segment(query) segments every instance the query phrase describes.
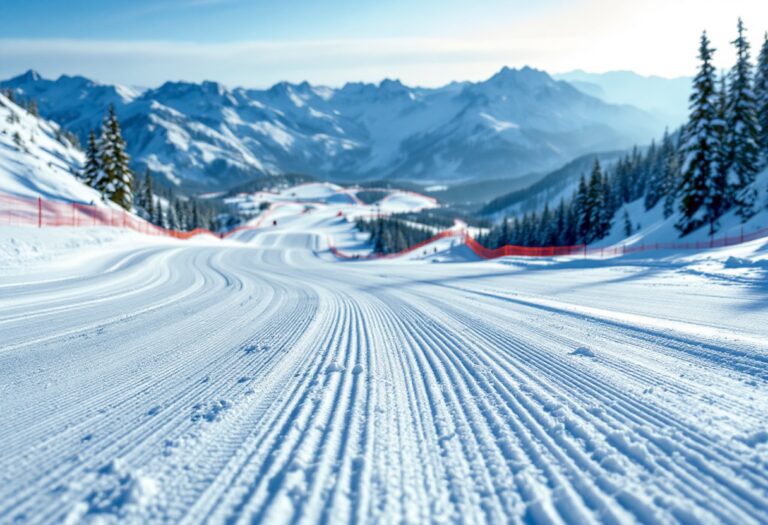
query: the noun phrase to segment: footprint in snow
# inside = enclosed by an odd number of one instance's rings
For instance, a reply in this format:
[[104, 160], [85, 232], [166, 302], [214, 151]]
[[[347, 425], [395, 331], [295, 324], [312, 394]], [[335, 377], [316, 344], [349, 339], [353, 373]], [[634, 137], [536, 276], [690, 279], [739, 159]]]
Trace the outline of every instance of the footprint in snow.
[[191, 420], [194, 422], [202, 421], [213, 422], [219, 419], [223, 412], [231, 407], [231, 403], [227, 399], [222, 399], [217, 401], [195, 404], [192, 408], [192, 413]]
[[768, 431], [764, 430], [759, 430], [748, 435], [742, 438], [742, 439], [749, 447], [754, 448], [761, 444], [768, 443]]
[[78, 522], [93, 522], [106, 523], [128, 521], [135, 521], [136, 516], [145, 508], [150, 505], [159, 492], [159, 485], [157, 481], [137, 471], [129, 470], [121, 459], [116, 459], [96, 470], [97, 477], [91, 485], [91, 491], [79, 502], [73, 506], [65, 521], [73, 523]]
[[595, 353], [591, 350], [588, 348], [584, 347], [580, 347], [575, 350], [569, 353], [571, 355], [586, 357], [596, 357]]

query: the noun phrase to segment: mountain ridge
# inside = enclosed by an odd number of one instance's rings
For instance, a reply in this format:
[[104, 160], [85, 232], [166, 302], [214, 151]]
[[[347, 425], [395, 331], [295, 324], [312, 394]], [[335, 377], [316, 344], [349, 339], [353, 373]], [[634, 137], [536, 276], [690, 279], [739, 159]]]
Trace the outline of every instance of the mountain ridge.
[[101, 84], [81, 76], [64, 75], [51, 81], [31, 71], [0, 83], [1, 87], [12, 89], [18, 96], [36, 99], [42, 114], [84, 137], [91, 128], [97, 128], [108, 105], [115, 104], [135, 167], [163, 175], [169, 183], [191, 190], [225, 189], [266, 174], [302, 173], [326, 180], [348, 183], [382, 178], [406, 180], [423, 184], [519, 177], [531, 172], [551, 170], [584, 153], [627, 147], [658, 135], [662, 126], [646, 113], [634, 107], [611, 105], [578, 90], [567, 82], [556, 80], [545, 72], [527, 66], [518, 70], [505, 67], [482, 82], [455, 82], [439, 88], [412, 88], [393, 78], [374, 83], [350, 82], [339, 88], [281, 82], [267, 89], [229, 88], [215, 81], [194, 82], [172, 81], [142, 91], [118, 85]]

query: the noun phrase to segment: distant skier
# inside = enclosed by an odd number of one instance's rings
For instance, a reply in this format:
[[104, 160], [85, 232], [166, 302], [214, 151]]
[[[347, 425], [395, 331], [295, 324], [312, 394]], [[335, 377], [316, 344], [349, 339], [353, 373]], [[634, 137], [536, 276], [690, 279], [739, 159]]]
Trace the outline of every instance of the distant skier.
[[277, 226], [277, 220], [273, 220], [272, 223], [273, 226]]

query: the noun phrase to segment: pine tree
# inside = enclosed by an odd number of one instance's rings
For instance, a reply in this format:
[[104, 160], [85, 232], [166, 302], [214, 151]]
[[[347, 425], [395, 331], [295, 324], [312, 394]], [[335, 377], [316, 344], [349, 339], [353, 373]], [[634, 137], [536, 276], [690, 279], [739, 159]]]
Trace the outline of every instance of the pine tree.
[[588, 237], [591, 230], [588, 190], [586, 181], [583, 175], [580, 178], [578, 188], [575, 195], [573, 205], [573, 209], [576, 222], [574, 226], [576, 237], [579, 243], [585, 243], [589, 242]]
[[602, 178], [602, 202], [601, 225], [601, 234], [600, 238], [602, 238], [609, 234], [613, 222], [613, 218], [619, 207], [613, 192], [613, 187], [611, 183], [611, 178], [608, 172], [604, 172]]
[[555, 212], [554, 226], [551, 232], [551, 236], [549, 244], [554, 245], [563, 245], [568, 244], [566, 240], [567, 228], [567, 212], [564, 199], [561, 199]]
[[197, 201], [192, 201], [192, 209], [191, 229], [197, 228], [201, 227], [201, 216], [199, 207]]
[[676, 226], [684, 235], [709, 222], [713, 228], [715, 219], [707, 208], [711, 181], [716, 153], [720, 147], [716, 130], [717, 106], [715, 80], [715, 71], [712, 63], [713, 51], [705, 31], [701, 36], [699, 51], [700, 69], [694, 80], [693, 92], [690, 98], [690, 118], [685, 131], [686, 141], [684, 146], [685, 158], [682, 170], [680, 194], [681, 198], [680, 206], [681, 216]]
[[618, 194], [622, 203], [627, 203], [631, 202], [631, 180], [629, 172], [630, 170], [630, 163], [629, 158], [621, 158], [618, 163], [616, 170], [616, 177]]
[[179, 230], [185, 230], [185, 220], [183, 207], [181, 207], [181, 201], [177, 199], [175, 200], [168, 200], [167, 211], [166, 227], [170, 229]]
[[498, 246], [503, 246], [509, 244], [511, 235], [510, 236], [509, 221], [507, 218], [503, 218], [497, 241]]
[[729, 155], [727, 125], [728, 102], [727, 83], [725, 75], [721, 75], [720, 86], [717, 93], [717, 117], [713, 123], [713, 133], [715, 134], [717, 147], [713, 150], [712, 163], [712, 170], [710, 179], [706, 205], [710, 218], [710, 232], [714, 233], [717, 228], [716, 222], [730, 207], [733, 200], [731, 189], [728, 184], [728, 173], [730, 164]]
[[679, 180], [680, 176], [679, 169], [680, 165], [679, 158], [679, 144], [675, 145], [672, 139], [669, 135], [665, 135], [665, 139], [662, 144], [662, 152], [664, 180], [663, 193], [664, 197], [663, 210], [664, 219], [670, 217], [674, 211], [674, 205], [677, 195]]
[[752, 84], [752, 66], [750, 62], [750, 45], [744, 36], [745, 30], [742, 20], [738, 20], [738, 37], [733, 42], [737, 52], [737, 61], [731, 73], [731, 80], [729, 85], [727, 114], [728, 136], [727, 148], [728, 152], [728, 184], [733, 188], [736, 213], [745, 221], [755, 213], [755, 205], [757, 193], [754, 183], [760, 163], [758, 141], [757, 105]]
[[148, 168], [145, 172], [144, 183], [142, 189], [142, 204], [151, 222], [155, 215], [154, 196], [152, 178]]
[[[652, 142], [647, 155], [650, 161], [647, 176], [645, 196], [645, 209], [649, 210], [654, 207], [660, 198], [663, 182], [663, 174], [661, 170], [661, 166], [657, 161], [660, 156], [657, 151], [655, 141]], [[665, 130], [664, 138], [666, 139], [667, 133]]]
[[100, 145], [100, 151], [102, 175], [97, 183], [98, 188], [107, 199], [111, 200], [127, 210], [131, 209], [133, 201], [133, 174], [129, 166], [129, 157], [126, 151], [126, 144], [122, 136], [119, 123], [115, 111], [114, 106], [110, 105], [108, 112], [103, 124]]
[[577, 208], [574, 201], [567, 208], [567, 216], [566, 227], [563, 245], [574, 245], [580, 242], [579, 235], [579, 231], [580, 223]]
[[546, 204], [539, 220], [537, 245], [544, 246], [555, 244], [551, 242], [551, 233], [553, 226], [553, 218], [552, 213], [549, 208], [548, 204]]
[[[164, 205], [162, 200], [158, 201], [157, 210], [157, 216], [154, 223], [162, 228], [174, 228], [170, 224], [170, 214], [174, 211], [172, 207]], [[175, 220], [175, 214], [174, 217]]]
[[585, 237], [587, 243], [595, 241], [603, 237], [605, 233], [606, 211], [601, 166], [596, 158], [591, 174], [587, 192], [587, 208], [586, 213], [587, 231]]
[[81, 178], [84, 183], [92, 187], [96, 188], [96, 182], [100, 179], [101, 173], [101, 167], [99, 149], [94, 131], [92, 129], [89, 134], [85, 163], [81, 174]]
[[182, 200], [171, 197], [169, 199], [169, 208], [173, 210], [173, 215], [174, 219], [172, 225], [169, 225], [170, 228], [184, 230], [188, 230], [188, 218], [185, 206]]
[[632, 223], [629, 214], [628, 210], [625, 206], [624, 209], [623, 217], [624, 223], [624, 232], [626, 237], [632, 236], [633, 230]]
[[756, 98], [758, 121], [760, 129], [759, 140], [759, 146], [762, 151], [762, 167], [768, 166], [768, 32], [765, 32], [764, 41], [758, 59], [754, 90]]

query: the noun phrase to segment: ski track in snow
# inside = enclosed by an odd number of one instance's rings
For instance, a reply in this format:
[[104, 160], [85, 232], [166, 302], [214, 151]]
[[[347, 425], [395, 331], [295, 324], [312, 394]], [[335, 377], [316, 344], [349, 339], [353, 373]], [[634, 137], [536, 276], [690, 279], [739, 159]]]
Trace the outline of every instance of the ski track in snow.
[[[198, 523], [423, 523], [427, 522], [504, 523], [765, 523], [768, 519], [768, 348], [765, 327], [755, 324], [759, 311], [716, 328], [732, 338], [696, 331], [736, 295], [717, 295], [717, 282], [698, 297], [697, 311], [684, 314], [692, 295], [630, 280], [607, 269], [519, 273], [483, 265], [434, 265], [393, 261], [338, 263], [317, 252], [320, 242], [314, 233], [243, 232], [244, 245], [157, 244], [88, 261], [100, 271], [50, 279], [0, 277], [0, 506], [0, 522], [51, 523], [100, 521]], [[649, 307], [621, 304], [617, 299], [644, 289]]]

